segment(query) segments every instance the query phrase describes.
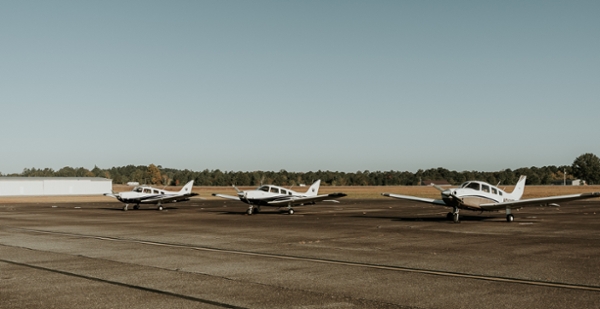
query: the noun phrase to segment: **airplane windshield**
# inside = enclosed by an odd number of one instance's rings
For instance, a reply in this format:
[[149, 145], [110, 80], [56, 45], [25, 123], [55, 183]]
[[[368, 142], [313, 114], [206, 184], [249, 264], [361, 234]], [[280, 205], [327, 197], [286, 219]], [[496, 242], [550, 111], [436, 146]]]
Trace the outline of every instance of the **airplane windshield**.
[[262, 191], [267, 192], [269, 191], [269, 187], [267, 186], [263, 186], [258, 189], [258, 190]]
[[476, 182], [467, 182], [462, 185], [461, 188], [470, 188], [476, 190], [480, 190], [480, 184]]

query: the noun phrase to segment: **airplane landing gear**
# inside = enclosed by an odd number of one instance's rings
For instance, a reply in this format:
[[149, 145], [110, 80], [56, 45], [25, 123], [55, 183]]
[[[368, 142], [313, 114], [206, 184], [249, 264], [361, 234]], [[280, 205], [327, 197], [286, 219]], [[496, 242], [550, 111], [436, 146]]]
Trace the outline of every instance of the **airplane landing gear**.
[[125, 204], [125, 205], [122, 210], [125, 211], [129, 210], [128, 209], [128, 204]]
[[514, 217], [511, 213], [511, 209], [510, 208], [506, 208], [506, 219], [508, 223], [509, 221], [509, 223], [514, 221]]
[[251, 205], [246, 212], [247, 214], [248, 215], [252, 215], [254, 212], [254, 207]]
[[455, 208], [454, 206], [452, 214], [454, 224], [455, 223], [460, 223], [459, 216], [459, 210], [456, 206]]
[[159, 201], [157, 209], [158, 211], [162, 211], [163, 209], [163, 207], [161, 203]]
[[139, 204], [135, 204], [137, 205], [134, 205], [133, 209], [135, 210], [139, 210], [140, 207]]

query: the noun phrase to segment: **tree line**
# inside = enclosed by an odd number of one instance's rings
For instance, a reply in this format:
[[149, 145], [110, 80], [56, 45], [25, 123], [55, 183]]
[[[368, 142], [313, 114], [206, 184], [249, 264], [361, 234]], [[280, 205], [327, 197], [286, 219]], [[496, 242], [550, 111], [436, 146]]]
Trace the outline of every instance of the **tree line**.
[[195, 185], [202, 186], [227, 186], [233, 184], [240, 186], [257, 186], [261, 184], [274, 184], [286, 186], [309, 184], [318, 179], [322, 179], [322, 185], [335, 186], [363, 186], [420, 185], [427, 181], [440, 183], [444, 181], [452, 185], [456, 185], [469, 180], [482, 180], [494, 185], [499, 183], [507, 185], [516, 183], [520, 175], [527, 175], [527, 185], [541, 185], [562, 184], [563, 180], [583, 179], [589, 184], [600, 184], [600, 159], [592, 153], [586, 153], [576, 158], [572, 165], [533, 167], [526, 167], [513, 170], [509, 169], [493, 172], [471, 171], [452, 171], [439, 167], [414, 172], [402, 171], [369, 171], [345, 172], [329, 171], [289, 172], [285, 170], [275, 171], [251, 171], [247, 172], [237, 171], [205, 170], [201, 171], [183, 170], [162, 167], [153, 164], [136, 166], [132, 165], [102, 169], [96, 166], [90, 170], [83, 168], [64, 167], [56, 171], [50, 168], [39, 169], [33, 168], [26, 168], [19, 174], [0, 175], [1, 176], [40, 177], [101, 177], [112, 179], [114, 184], [125, 184], [129, 182], [137, 182], [141, 184], [162, 185], [181, 185], [191, 180], [195, 180]]

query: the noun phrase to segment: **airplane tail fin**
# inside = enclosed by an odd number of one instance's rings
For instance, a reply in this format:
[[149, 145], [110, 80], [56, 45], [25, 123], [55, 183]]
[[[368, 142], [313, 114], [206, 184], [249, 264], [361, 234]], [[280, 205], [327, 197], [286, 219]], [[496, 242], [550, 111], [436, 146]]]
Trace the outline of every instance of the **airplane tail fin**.
[[510, 193], [510, 198], [514, 200], [520, 200], [524, 192], [526, 180], [526, 176], [525, 175], [521, 175], [512, 193]]
[[307, 196], [314, 196], [318, 195], [319, 188], [320, 186], [321, 180], [318, 180], [312, 184], [309, 188], [305, 194]]
[[191, 192], [193, 186], [194, 180], [190, 180], [179, 192], [179, 193], [186, 194], [192, 193]]

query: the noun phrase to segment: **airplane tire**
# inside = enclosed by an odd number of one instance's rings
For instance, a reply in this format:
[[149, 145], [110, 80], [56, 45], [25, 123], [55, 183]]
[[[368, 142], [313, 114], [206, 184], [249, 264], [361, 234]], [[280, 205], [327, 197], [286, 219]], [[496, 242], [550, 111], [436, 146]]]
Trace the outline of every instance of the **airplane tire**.
[[253, 209], [248, 209], [246, 213], [249, 215], [252, 215], [253, 213]]
[[511, 214], [507, 215], [506, 218], [507, 222], [513, 222], [514, 220], [514, 216]]
[[455, 214], [453, 214], [453, 219], [454, 223], [458, 223], [460, 222], [459, 219], [459, 214], [457, 213]]
[[127, 211], [127, 207], [125, 205], [122, 210], [125, 211]]
[[453, 220], [453, 213], [449, 212], [448, 214], [447, 212], [446, 219], [449, 221]]
[[294, 210], [293, 209], [289, 209], [288, 212], [289, 215], [293, 215], [294, 214]]
[[163, 207], [162, 206], [158, 206], [158, 210], [161, 211], [163, 210]]
[[139, 205], [135, 205], [133, 208], [135, 210], [137, 210], [141, 207]]

